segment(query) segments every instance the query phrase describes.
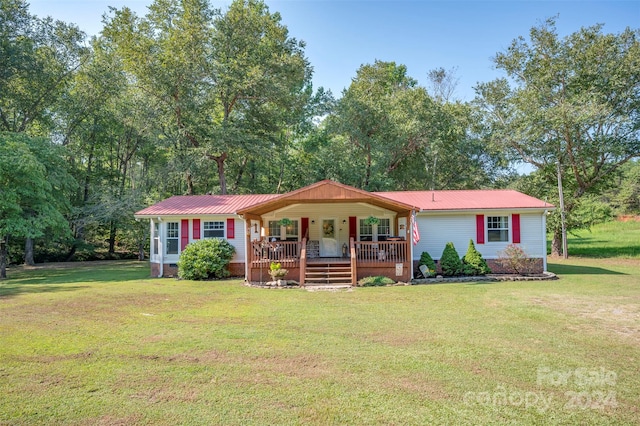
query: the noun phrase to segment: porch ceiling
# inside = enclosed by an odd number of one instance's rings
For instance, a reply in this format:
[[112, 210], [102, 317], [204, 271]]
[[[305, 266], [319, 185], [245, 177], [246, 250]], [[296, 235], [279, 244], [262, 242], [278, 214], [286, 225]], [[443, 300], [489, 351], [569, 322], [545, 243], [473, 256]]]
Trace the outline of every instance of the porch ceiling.
[[412, 205], [397, 201], [375, 194], [346, 185], [329, 180], [324, 180], [311, 185], [282, 195], [273, 199], [238, 210], [238, 214], [261, 215], [294, 204], [304, 204], [362, 202], [400, 213], [419, 209]]

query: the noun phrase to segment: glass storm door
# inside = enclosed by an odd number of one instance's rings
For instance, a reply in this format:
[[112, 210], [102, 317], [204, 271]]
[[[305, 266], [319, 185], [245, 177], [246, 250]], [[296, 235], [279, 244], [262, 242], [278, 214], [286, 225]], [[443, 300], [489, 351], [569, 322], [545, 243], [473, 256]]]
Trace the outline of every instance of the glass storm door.
[[321, 238], [320, 257], [335, 257], [339, 256], [338, 238], [336, 224], [336, 219], [333, 218], [329, 219], [321, 219], [321, 225], [320, 234]]

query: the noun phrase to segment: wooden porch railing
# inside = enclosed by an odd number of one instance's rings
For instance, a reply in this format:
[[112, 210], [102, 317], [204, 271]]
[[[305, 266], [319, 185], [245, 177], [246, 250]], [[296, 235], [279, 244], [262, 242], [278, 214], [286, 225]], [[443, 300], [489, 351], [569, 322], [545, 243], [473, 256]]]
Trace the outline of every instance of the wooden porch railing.
[[355, 242], [353, 237], [350, 237], [350, 245], [349, 243], [350, 251], [351, 274], [351, 285], [355, 287], [357, 284], [357, 260]]
[[306, 269], [306, 251], [307, 237], [305, 236], [302, 241], [301, 243], [300, 258], [300, 273], [299, 282], [301, 287], [304, 287], [305, 283]]
[[299, 266], [302, 243], [297, 241], [280, 241], [270, 242], [266, 240], [260, 240], [251, 242], [251, 263], [266, 263], [277, 262], [281, 264], [282, 268], [291, 268]]
[[408, 242], [403, 240], [401, 241], [383, 241], [375, 242], [365, 241], [355, 242], [355, 255], [358, 263], [373, 263], [377, 264], [388, 263], [395, 263], [406, 262], [408, 258]]

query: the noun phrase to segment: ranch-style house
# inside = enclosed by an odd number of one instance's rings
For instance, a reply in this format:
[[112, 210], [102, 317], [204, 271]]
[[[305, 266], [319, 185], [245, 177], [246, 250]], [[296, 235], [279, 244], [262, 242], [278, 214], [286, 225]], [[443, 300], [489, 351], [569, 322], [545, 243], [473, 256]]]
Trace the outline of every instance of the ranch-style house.
[[173, 196], [136, 213], [136, 219], [149, 219], [151, 232], [150, 274], [160, 277], [175, 276], [180, 253], [190, 242], [207, 238], [224, 238], [237, 249], [229, 267], [233, 276], [244, 276], [248, 282], [269, 281], [268, 270], [271, 262], [278, 262], [289, 271], [285, 279], [298, 281], [301, 285], [322, 284], [356, 284], [357, 280], [367, 276], [384, 275], [398, 281], [408, 281], [414, 276], [421, 253], [425, 250], [437, 261], [447, 242], [453, 242], [460, 255], [465, 254], [470, 238], [494, 272], [501, 272], [496, 257], [510, 244], [518, 244], [536, 263], [537, 272], [546, 271], [546, 214], [555, 207], [545, 202], [513, 190], [465, 190], [370, 192], [329, 180], [324, 180], [288, 193], [278, 194]]

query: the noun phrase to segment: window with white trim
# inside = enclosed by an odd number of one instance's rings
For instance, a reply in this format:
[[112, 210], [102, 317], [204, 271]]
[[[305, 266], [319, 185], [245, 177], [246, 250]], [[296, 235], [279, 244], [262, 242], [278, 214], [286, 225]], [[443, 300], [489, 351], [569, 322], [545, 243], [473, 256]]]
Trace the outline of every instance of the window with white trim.
[[372, 241], [373, 239], [373, 225], [366, 223], [367, 219], [359, 219], [359, 237], [360, 241]]
[[204, 221], [203, 224], [203, 238], [224, 238], [225, 234], [225, 225], [224, 221]]
[[157, 255], [159, 252], [159, 228], [160, 224], [156, 222], [154, 222], [153, 233], [153, 254]]
[[488, 242], [509, 242], [509, 223], [508, 216], [487, 216], [487, 238]]
[[179, 222], [167, 222], [166, 227], [167, 225], [166, 246], [166, 254], [178, 254], [179, 240]]
[[298, 220], [291, 220], [291, 223], [285, 227], [286, 239], [288, 241], [297, 241], [298, 239], [299, 229], [298, 224]]
[[281, 227], [279, 219], [278, 221], [270, 221], [268, 222], [269, 234], [269, 239], [273, 239], [280, 240], [281, 236]]
[[391, 236], [390, 218], [380, 218], [377, 227], [377, 231], [378, 241], [386, 241], [387, 237]]

